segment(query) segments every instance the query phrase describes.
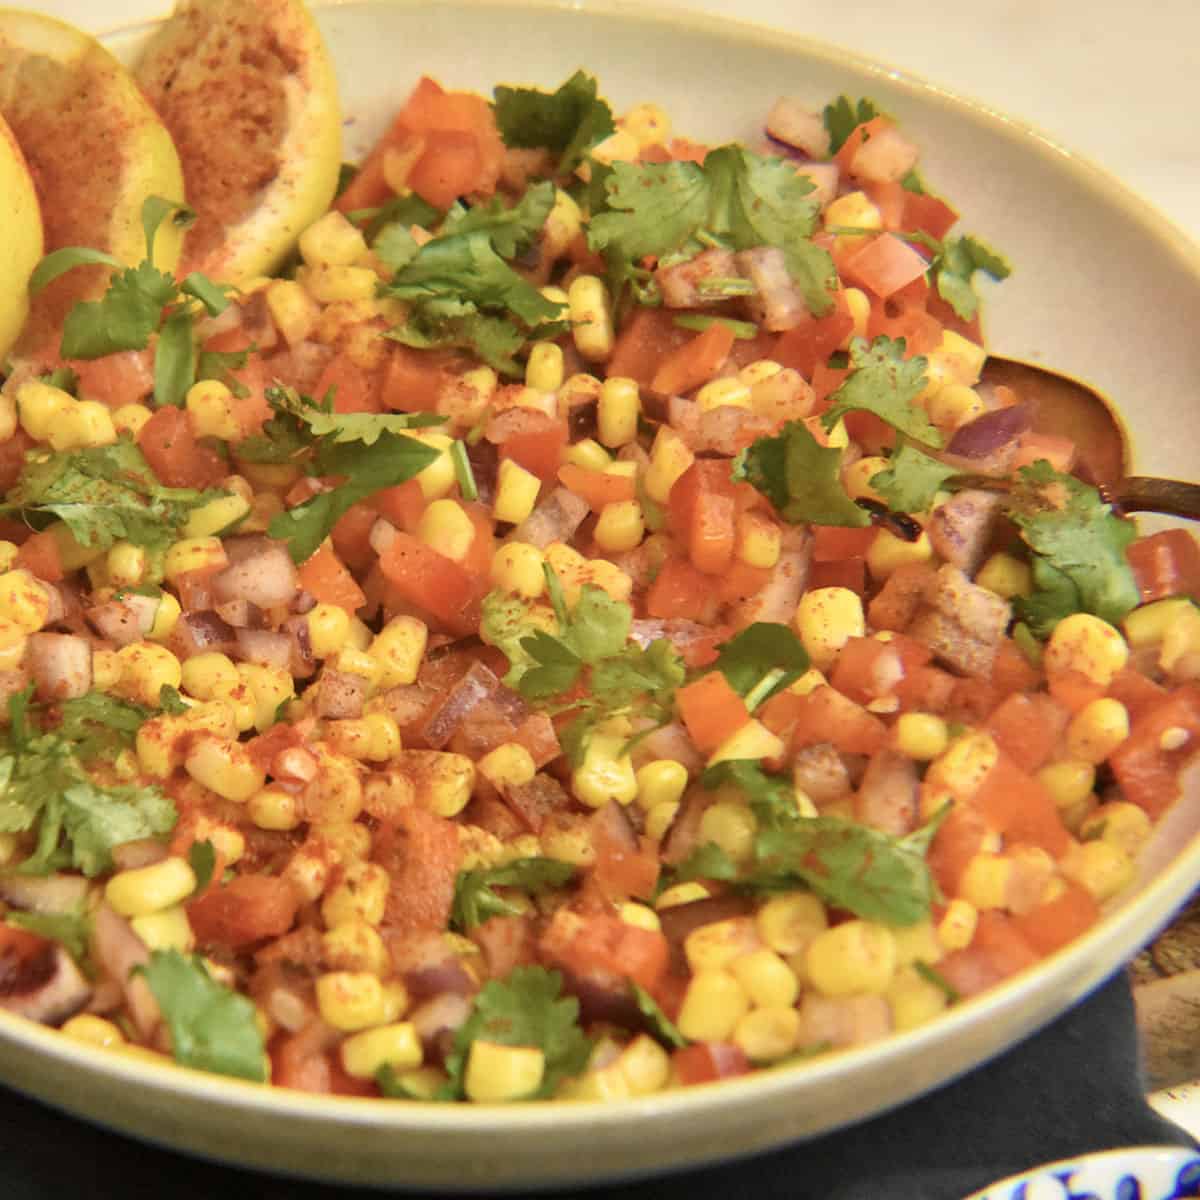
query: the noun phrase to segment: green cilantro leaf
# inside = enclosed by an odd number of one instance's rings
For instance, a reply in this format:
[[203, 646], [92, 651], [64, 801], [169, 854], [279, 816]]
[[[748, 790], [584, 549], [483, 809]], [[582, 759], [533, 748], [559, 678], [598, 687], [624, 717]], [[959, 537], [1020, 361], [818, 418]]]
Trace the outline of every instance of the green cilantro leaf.
[[487, 233], [496, 252], [504, 259], [515, 258], [535, 241], [555, 203], [555, 187], [550, 181], [544, 181], [530, 186], [515, 205], [507, 207], [501, 198], [496, 197], [490, 203], [467, 207], [457, 203], [448, 211], [441, 230], [441, 236], [469, 234], [480, 231]]
[[71, 745], [77, 757], [85, 763], [97, 758], [114, 756], [116, 752], [133, 746], [138, 729], [154, 714], [147, 708], [100, 692], [92, 691], [83, 696], [60, 702], [55, 709], [59, 720], [53, 731]]
[[116, 352], [146, 348], [162, 319], [163, 310], [176, 296], [176, 285], [173, 277], [145, 261], [136, 267], [127, 269], [114, 275], [105, 294], [100, 300], [79, 302], [68, 314], [64, 323], [61, 350], [63, 358], [94, 359]]
[[271, 537], [287, 542], [290, 555], [297, 564], [306, 561], [320, 546], [340, 517], [354, 504], [385, 488], [402, 483], [412, 478], [436, 459], [439, 452], [430, 446], [399, 434], [384, 432], [370, 445], [355, 443], [331, 446], [322, 456], [321, 467], [325, 474], [346, 477], [345, 482], [277, 515], [268, 528]]
[[639, 1010], [646, 1019], [654, 1036], [672, 1048], [682, 1048], [689, 1043], [675, 1024], [668, 1017], [651, 995], [637, 983], [632, 983], [633, 993]]
[[154, 395], [159, 406], [183, 407], [188, 391], [196, 380], [197, 366], [197, 353], [193, 332], [193, 316], [187, 309], [177, 309], [162, 324], [154, 357]]
[[[798, 638], [786, 625], [773, 622], [754, 622], [718, 648], [719, 654], [714, 668], [720, 670], [732, 688], [744, 697], [754, 694], [756, 706], [787, 687], [808, 670], [810, 664], [808, 655]], [[764, 691], [763, 682], [770, 684]]]
[[706, 769], [701, 778], [702, 785], [707, 789], [714, 790], [726, 784], [733, 784], [742, 790], [761, 828], [788, 827], [799, 818], [795, 792], [790, 780], [766, 774], [756, 760], [724, 760]]
[[125, 436], [110, 445], [31, 456], [0, 512], [17, 513], [34, 523], [52, 516], [62, 520], [80, 545], [103, 551], [122, 539], [150, 549], [164, 549], [179, 538], [191, 510], [224, 493], [165, 487], [159, 483], [135, 442]]
[[400, 433], [410, 429], [436, 426], [444, 423], [445, 418], [433, 413], [422, 412], [385, 414], [369, 413], [347, 413], [325, 412], [312, 407], [302, 415], [314, 437], [329, 437], [333, 444], [358, 442], [366, 446], [373, 446], [383, 434]]
[[891, 510], [896, 512], [915, 513], [927, 511], [932, 505], [937, 492], [942, 489], [947, 481], [958, 473], [956, 468], [951, 467], [905, 443], [894, 454], [885, 469], [870, 478], [870, 486], [881, 495]]
[[1067, 474], [1057, 472], [1042, 459], [1018, 472], [1017, 485], [1009, 499], [1009, 513], [1033, 553], [1034, 594], [1019, 601], [1019, 613], [1036, 635], [1047, 636], [1059, 619], [1076, 612], [1089, 612], [1115, 625], [1140, 602], [1140, 593], [1125, 551], [1137, 532], [1132, 523], [1116, 517], [1096, 489]]
[[486, 595], [482, 603], [480, 633], [485, 642], [500, 649], [508, 659], [510, 668], [503, 681], [508, 687], [516, 689], [524, 673], [535, 664], [521, 643], [534, 632], [534, 626], [528, 621], [529, 603], [514, 595], [495, 589]]
[[68, 912], [43, 913], [39, 912], [11, 910], [4, 915], [4, 923], [59, 943], [77, 963], [83, 963], [87, 959], [91, 922], [82, 904], [78, 909]]
[[188, 712], [189, 706], [184, 702], [180, 693], [176, 688], [168, 684], [164, 684], [160, 689], [159, 696], [159, 708], [165, 713], [171, 715], [181, 715]]
[[502, 375], [512, 378], [522, 377], [524, 368], [515, 358], [527, 341], [527, 333], [507, 318], [473, 312], [441, 316], [434, 305], [421, 306], [405, 323], [389, 329], [385, 336], [415, 349], [459, 349], [472, 351], [485, 363]]
[[863, 528], [871, 522], [867, 512], [850, 498], [841, 483], [842, 449], [821, 445], [802, 421], [786, 423], [778, 435], [757, 439], [734, 460], [733, 475], [734, 480], [748, 482], [767, 497], [785, 520], [791, 523], [810, 523]]
[[178, 1063], [197, 1069], [259, 1082], [267, 1082], [266, 1054], [252, 1001], [215, 981], [199, 956], [186, 957], [175, 950], [155, 950], [146, 965], [137, 969], [145, 978], [163, 1014], [170, 1033], [173, 1056]]
[[850, 353], [851, 372], [831, 397], [830, 406], [821, 418], [825, 429], [831, 429], [844, 414], [850, 411], [872, 412], [897, 430], [922, 443], [937, 448], [943, 445], [943, 437], [920, 407], [913, 403], [926, 384], [925, 370], [927, 363], [925, 357], [904, 358], [905, 341], [879, 336], [869, 344], [862, 338], [851, 339]]
[[932, 265], [938, 292], [962, 320], [971, 321], [978, 311], [979, 299], [974, 289], [973, 278], [977, 271], [982, 271], [998, 282], [1005, 279], [1011, 274], [1011, 267], [1005, 258], [979, 239], [969, 236], [946, 240]]
[[493, 916], [519, 916], [525, 910], [493, 891], [497, 887], [516, 888], [532, 896], [549, 889], [563, 886], [575, 876], [575, 869], [571, 864], [550, 858], [531, 857], [517, 859], [496, 868], [460, 871], [457, 877], [451, 917], [451, 926], [461, 931], [469, 930]]
[[730, 882], [737, 881], [739, 874], [738, 866], [720, 846], [712, 842], [705, 842], [693, 850], [675, 869], [674, 878], [678, 882], [700, 879]]
[[857, 127], [871, 120], [880, 114], [874, 102], [866, 97], [853, 102], [846, 95], [842, 95], [823, 109], [824, 124], [830, 137], [830, 155], [836, 154]]
[[504, 981], [489, 980], [475, 997], [473, 1011], [456, 1033], [453, 1050], [446, 1061], [451, 1096], [462, 1097], [466, 1066], [472, 1043], [479, 1039], [508, 1046], [531, 1046], [541, 1049], [545, 1057], [545, 1070], [540, 1087], [524, 1099], [550, 1098], [563, 1079], [584, 1071], [593, 1045], [579, 1027], [579, 1000], [561, 995], [562, 975], [539, 966], [516, 967]]
[[546, 148], [559, 155], [558, 174], [565, 174], [573, 170], [591, 147], [615, 131], [612, 109], [598, 95], [597, 81], [580, 69], [553, 93], [531, 88], [496, 87], [494, 91], [496, 121], [502, 137], [508, 146], [520, 148]]
[[347, 214], [348, 219], [363, 227], [364, 236], [370, 245], [388, 228], [398, 228], [408, 231], [414, 226], [429, 230], [433, 229], [441, 218], [442, 212], [414, 193], [404, 196], [395, 196], [382, 206], [354, 211]]
[[210, 839], [192, 842], [188, 852], [188, 861], [196, 878], [196, 883], [192, 895], [201, 895], [211, 882], [216, 866], [217, 858], [215, 847]]

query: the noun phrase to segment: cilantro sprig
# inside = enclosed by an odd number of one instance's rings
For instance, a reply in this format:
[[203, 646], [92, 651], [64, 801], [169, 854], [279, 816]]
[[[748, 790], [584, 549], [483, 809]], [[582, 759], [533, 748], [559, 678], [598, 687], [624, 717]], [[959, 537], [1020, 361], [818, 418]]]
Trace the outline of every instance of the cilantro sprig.
[[153, 265], [153, 248], [158, 230], [166, 219], [186, 228], [196, 217], [186, 205], [152, 195], [144, 201], [141, 213], [146, 249], [144, 261], [130, 268], [108, 253], [85, 247], [63, 247], [42, 258], [29, 281], [30, 292], [36, 293], [67, 272], [80, 266], [101, 264], [114, 269], [106, 292], [99, 300], [80, 302], [67, 314], [59, 350], [64, 359], [96, 359], [115, 352], [146, 349], [156, 334], [158, 339], [155, 355], [155, 400], [160, 405], [182, 405], [187, 392], [197, 378], [197, 356], [193, 324], [202, 311], [214, 317], [226, 308], [230, 289], [194, 272], [181, 280]]
[[943, 437], [915, 401], [925, 387], [927, 360], [921, 356], [904, 358], [905, 340], [879, 336], [869, 343], [861, 337], [852, 338], [849, 352], [850, 374], [832, 395], [828, 409], [822, 415], [822, 424], [829, 431], [849, 411], [871, 412], [908, 437], [935, 448], [943, 446]]
[[809, 657], [798, 637], [785, 625], [773, 622], [754, 622], [718, 648], [719, 653], [713, 668], [722, 673], [733, 689], [744, 698], [750, 711], [790, 685], [809, 669]]
[[519, 148], [546, 148], [557, 155], [556, 175], [567, 175], [581, 162], [590, 148], [614, 132], [615, 124], [611, 108], [599, 95], [596, 79], [579, 69], [553, 93], [531, 88], [495, 87], [494, 92], [496, 121], [502, 137], [508, 146]]
[[495, 888], [512, 888], [534, 896], [546, 890], [564, 886], [575, 876], [575, 869], [571, 864], [550, 858], [533, 857], [517, 859], [494, 868], [460, 871], [457, 877], [450, 924], [454, 928], [465, 932], [494, 916], [520, 916], [524, 909], [496, 892]]
[[873, 101], [868, 98], [863, 98], [853, 101], [847, 95], [842, 95], [824, 107], [823, 120], [830, 139], [830, 154], [835, 154], [840, 150], [856, 128], [880, 115], [879, 111]]

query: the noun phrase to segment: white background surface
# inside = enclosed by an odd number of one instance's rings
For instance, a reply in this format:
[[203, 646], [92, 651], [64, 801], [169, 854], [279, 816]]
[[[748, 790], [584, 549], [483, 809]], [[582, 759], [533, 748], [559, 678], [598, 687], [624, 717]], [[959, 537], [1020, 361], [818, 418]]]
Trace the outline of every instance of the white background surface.
[[[1191, 0], [903, 0], [706, 0], [661, 0], [685, 8], [749, 20], [847, 46], [1037, 126], [1053, 139], [1103, 166], [1129, 184], [1194, 239], [1200, 240], [1200, 141], [1194, 127], [1195, 91], [1200, 71], [1200, 2]], [[9, 5], [39, 9], [96, 32], [164, 14], [171, 0], [5, 0]]]

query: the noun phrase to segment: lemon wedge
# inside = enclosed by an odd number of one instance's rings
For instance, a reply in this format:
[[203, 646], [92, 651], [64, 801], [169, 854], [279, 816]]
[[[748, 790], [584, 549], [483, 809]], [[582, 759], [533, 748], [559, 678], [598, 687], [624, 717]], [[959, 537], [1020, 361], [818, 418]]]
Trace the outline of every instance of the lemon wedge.
[[326, 211], [334, 195], [341, 162], [341, 119], [336, 78], [327, 49], [312, 16], [298, 0], [184, 0], [146, 45], [133, 73], [173, 136], [184, 166], [188, 200], [198, 217], [186, 235], [180, 273], [200, 271], [216, 280], [238, 284], [276, 269], [294, 246], [299, 234]]
[[0, 361], [7, 354], [25, 322], [28, 312], [28, 279], [44, 251], [43, 231], [37, 194], [23, 154], [6, 122], [0, 117]]
[[[39, 13], [0, 9], [0, 110], [23, 153], [36, 186], [47, 252], [73, 244], [105, 251], [131, 266], [145, 257], [145, 240], [141, 220], [142, 203], [149, 194], [180, 202], [184, 198], [182, 169], [170, 136], [129, 73], [98, 41], [66, 24]], [[18, 348], [36, 350], [54, 338], [74, 303], [103, 293], [110, 273], [106, 267], [92, 266], [68, 272], [36, 296]], [[182, 233], [168, 221], [155, 242], [155, 261], [162, 269], [172, 270], [178, 258]]]

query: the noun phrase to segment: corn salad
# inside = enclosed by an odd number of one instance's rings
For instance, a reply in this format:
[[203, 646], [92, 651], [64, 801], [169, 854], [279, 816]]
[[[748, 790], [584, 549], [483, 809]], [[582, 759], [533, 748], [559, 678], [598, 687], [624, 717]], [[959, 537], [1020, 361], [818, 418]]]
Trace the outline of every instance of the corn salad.
[[950, 234], [958, 215], [919, 176], [918, 145], [866, 100], [815, 110], [786, 99], [767, 118], [776, 147], [706, 146], [679, 136], [652, 102], [542, 144], [515, 123], [520, 103], [553, 104], [548, 93], [498, 88], [495, 103], [424, 80], [332, 209], [301, 233], [291, 269], [209, 302], [172, 294], [195, 363], [173, 393], [163, 380], [180, 331], [158, 325], [143, 347], [82, 352], [68, 341], [11, 359], [0, 392], [0, 478], [8, 498], [0, 548], [0, 645], [5, 803], [0, 812], [0, 1004], [86, 1043], [302, 1090], [423, 1100], [626, 1099], [818, 1056], [918, 1026], [1069, 943], [1136, 879], [1138, 851], [1173, 798], [1200, 731], [1200, 550], [1181, 532], [1142, 537], [1071, 472], [1087, 467], [1072, 444], [1031, 427], [1022, 396], [987, 383], [973, 274], [1006, 275], [1004, 259], [978, 240]]

